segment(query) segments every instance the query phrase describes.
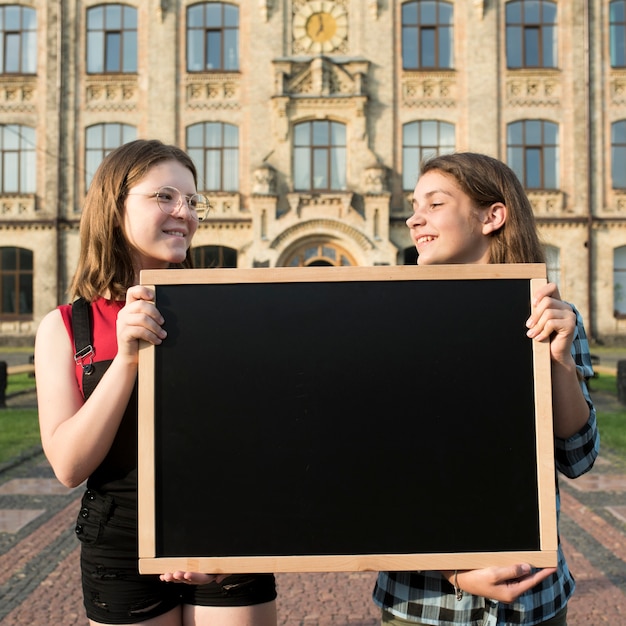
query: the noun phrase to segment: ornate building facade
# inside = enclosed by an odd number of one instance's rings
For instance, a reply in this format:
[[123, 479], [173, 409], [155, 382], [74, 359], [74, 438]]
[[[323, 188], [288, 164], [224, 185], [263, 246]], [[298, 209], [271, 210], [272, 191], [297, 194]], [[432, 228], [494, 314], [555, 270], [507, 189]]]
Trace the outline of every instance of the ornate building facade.
[[39, 321], [52, 308], [68, 299], [67, 290], [78, 256], [78, 224], [87, 187], [99, 162], [112, 149], [133, 138], [156, 138], [185, 147], [199, 168], [199, 190], [209, 195], [214, 208], [193, 241], [197, 266], [265, 267], [306, 265], [390, 265], [416, 262], [406, 223], [420, 159], [431, 154], [456, 150], [486, 152], [513, 166], [531, 198], [548, 255], [549, 276], [582, 312], [592, 340], [626, 343], [626, 0], [230, 0], [221, 3], [192, 0], [31, 0], [0, 3], [0, 329], [2, 343], [32, 342]]

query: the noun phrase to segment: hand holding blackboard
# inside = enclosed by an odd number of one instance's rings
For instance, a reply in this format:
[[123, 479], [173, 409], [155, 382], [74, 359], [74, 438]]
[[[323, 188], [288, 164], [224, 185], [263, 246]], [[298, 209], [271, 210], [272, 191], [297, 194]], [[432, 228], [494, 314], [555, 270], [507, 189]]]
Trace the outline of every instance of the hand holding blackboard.
[[[524, 336], [533, 290], [546, 282], [543, 264], [421, 267], [143, 271], [142, 282], [155, 286], [157, 306], [164, 317], [168, 338], [162, 345], [140, 350], [140, 437], [139, 480], [140, 570], [146, 574], [180, 570], [214, 572], [257, 572], [403, 569], [464, 569], [527, 562], [542, 568], [556, 564], [556, 528], [550, 382], [549, 347]], [[464, 483], [480, 485], [482, 493], [510, 492], [512, 512], [469, 489], [449, 490], [461, 475]], [[229, 466], [229, 481], [214, 481], [205, 493], [194, 478], [205, 475], [207, 463]], [[428, 331], [413, 334], [411, 346], [399, 340], [398, 311], [411, 310], [411, 325]], [[401, 374], [409, 371], [420, 387], [397, 383]], [[499, 354], [505, 342], [510, 351], [504, 368]], [[463, 301], [463, 316], [450, 317]], [[494, 393], [483, 393], [485, 379]]]

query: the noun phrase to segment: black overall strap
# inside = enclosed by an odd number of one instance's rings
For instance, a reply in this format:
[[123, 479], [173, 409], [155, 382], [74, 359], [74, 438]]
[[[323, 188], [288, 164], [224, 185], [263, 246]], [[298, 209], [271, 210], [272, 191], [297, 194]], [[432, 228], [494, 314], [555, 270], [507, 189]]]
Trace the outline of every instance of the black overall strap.
[[91, 320], [91, 304], [82, 297], [72, 303], [72, 327], [74, 338], [75, 355], [74, 356], [75, 362], [81, 366], [83, 371], [83, 395], [86, 399], [92, 392], [100, 378], [99, 376], [92, 376], [95, 370], [94, 363], [94, 351], [92, 343]]

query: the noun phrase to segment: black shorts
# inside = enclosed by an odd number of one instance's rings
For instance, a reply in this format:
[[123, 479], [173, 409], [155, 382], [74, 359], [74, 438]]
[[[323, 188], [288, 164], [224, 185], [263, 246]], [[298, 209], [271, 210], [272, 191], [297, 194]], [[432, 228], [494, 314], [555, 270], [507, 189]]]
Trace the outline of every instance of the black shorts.
[[276, 588], [273, 574], [238, 574], [230, 576], [220, 583], [212, 583], [205, 585], [192, 585], [162, 582], [157, 575], [143, 575], [138, 572], [137, 527], [136, 508], [132, 503], [122, 506], [110, 496], [103, 496], [90, 489], [84, 494], [76, 526], [76, 533], [81, 542], [81, 567], [84, 605], [89, 619], [106, 624], [127, 624], [147, 620], [161, 615], [182, 604], [202, 606], [248, 606], [268, 602], [276, 599]]

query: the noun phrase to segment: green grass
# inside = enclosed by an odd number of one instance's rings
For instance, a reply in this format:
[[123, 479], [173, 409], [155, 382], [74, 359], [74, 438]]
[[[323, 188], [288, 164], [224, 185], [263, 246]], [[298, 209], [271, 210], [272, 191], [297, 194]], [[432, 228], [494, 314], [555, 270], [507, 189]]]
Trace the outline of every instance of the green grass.
[[[600, 432], [602, 449], [607, 449], [613, 452], [626, 461], [626, 406], [620, 404], [620, 408], [616, 410], [606, 411], [598, 410], [597, 414], [598, 420], [598, 425]], [[594, 392], [605, 392], [617, 397], [617, 389], [616, 376], [611, 374], [600, 373], [598, 377], [591, 380], [590, 384], [592, 397]]]
[[22, 391], [35, 388], [35, 378], [31, 375], [27, 373], [15, 374], [8, 376], [7, 390], [6, 391], [7, 396]]
[[37, 409], [18, 409], [6, 408], [0, 410], [0, 464], [4, 463], [27, 452], [34, 447], [40, 445], [40, 440]]

